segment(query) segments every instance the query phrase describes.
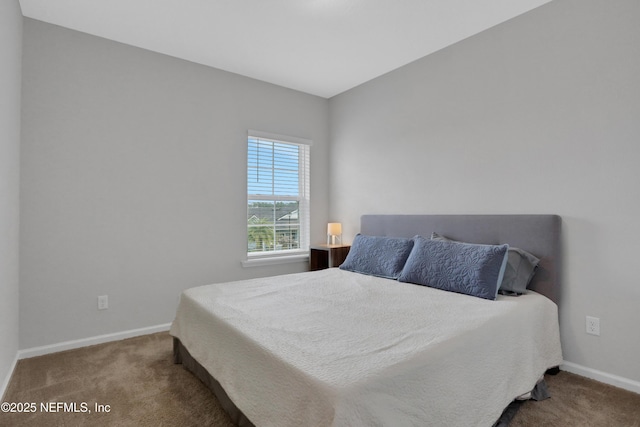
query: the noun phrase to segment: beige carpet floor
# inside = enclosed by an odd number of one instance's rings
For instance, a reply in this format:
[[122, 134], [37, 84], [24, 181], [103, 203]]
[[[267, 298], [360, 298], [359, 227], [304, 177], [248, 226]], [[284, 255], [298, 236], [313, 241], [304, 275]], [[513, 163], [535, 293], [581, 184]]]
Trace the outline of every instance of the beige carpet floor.
[[[160, 333], [27, 359], [19, 361], [4, 397], [4, 401], [25, 405], [36, 404], [36, 411], [32, 413], [0, 413], [0, 426], [232, 426], [230, 421], [207, 388], [179, 365], [172, 364], [172, 339], [167, 333]], [[640, 395], [567, 373], [562, 372], [556, 376], [546, 376], [552, 398], [541, 402], [525, 402], [510, 426], [627, 426], [640, 427]], [[61, 412], [44, 412], [41, 403], [48, 404], [50, 408]], [[65, 402], [69, 411], [74, 403], [76, 412], [63, 412]], [[96, 412], [96, 404], [103, 405], [104, 412]]]

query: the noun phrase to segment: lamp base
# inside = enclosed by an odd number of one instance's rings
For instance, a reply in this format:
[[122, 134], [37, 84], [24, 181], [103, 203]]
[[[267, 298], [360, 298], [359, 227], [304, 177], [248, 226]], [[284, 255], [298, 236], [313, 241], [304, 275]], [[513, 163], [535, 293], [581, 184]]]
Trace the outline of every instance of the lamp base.
[[341, 235], [327, 235], [327, 245], [331, 245], [342, 244]]

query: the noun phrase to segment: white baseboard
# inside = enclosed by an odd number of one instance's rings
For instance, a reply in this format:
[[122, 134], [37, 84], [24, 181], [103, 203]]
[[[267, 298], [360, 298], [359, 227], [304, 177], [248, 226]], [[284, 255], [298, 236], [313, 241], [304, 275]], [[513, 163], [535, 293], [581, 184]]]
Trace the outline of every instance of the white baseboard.
[[165, 324], [114, 333], [64, 342], [43, 346], [20, 350], [18, 352], [17, 359], [24, 359], [43, 355], [57, 352], [79, 348], [114, 341], [160, 332], [169, 331], [171, 323]]
[[607, 384], [630, 391], [640, 394], [640, 382], [629, 379], [597, 370], [586, 367], [581, 365], [566, 361], [564, 361], [560, 368], [562, 370], [582, 376]]
[[4, 402], [4, 395], [11, 379], [13, 373], [17, 364], [18, 358], [18, 353], [16, 353], [16, 355], [9, 369], [3, 382], [0, 387], [0, 402]]

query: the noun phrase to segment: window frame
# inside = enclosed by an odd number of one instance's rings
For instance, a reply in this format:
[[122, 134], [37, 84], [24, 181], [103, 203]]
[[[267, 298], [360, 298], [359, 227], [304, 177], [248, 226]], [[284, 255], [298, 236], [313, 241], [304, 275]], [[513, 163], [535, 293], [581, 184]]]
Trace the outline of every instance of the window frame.
[[[310, 243], [310, 149], [313, 144], [312, 140], [296, 137], [265, 132], [249, 129], [247, 133], [246, 144], [247, 151], [246, 156], [246, 205], [249, 210], [249, 201], [256, 200], [275, 201], [298, 201], [299, 232], [298, 240], [300, 248], [250, 252], [248, 247], [249, 239], [248, 222], [245, 231], [246, 258], [241, 262], [245, 267], [266, 265], [276, 263], [300, 262], [308, 259]], [[294, 145], [298, 148], [298, 196], [289, 195], [283, 196], [277, 195], [249, 194], [249, 146], [252, 139], [262, 140], [272, 143]], [[274, 229], [278, 226], [274, 222]]]

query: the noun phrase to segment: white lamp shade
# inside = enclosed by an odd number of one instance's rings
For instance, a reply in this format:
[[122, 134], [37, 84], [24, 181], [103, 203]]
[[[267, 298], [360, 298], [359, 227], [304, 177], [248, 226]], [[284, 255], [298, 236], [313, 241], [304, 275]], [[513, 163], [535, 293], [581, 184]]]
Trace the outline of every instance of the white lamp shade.
[[342, 227], [341, 223], [328, 223], [327, 232], [328, 235], [333, 236], [341, 235], [342, 233]]

